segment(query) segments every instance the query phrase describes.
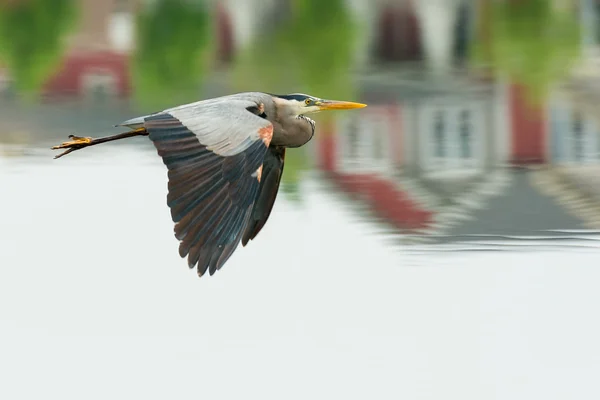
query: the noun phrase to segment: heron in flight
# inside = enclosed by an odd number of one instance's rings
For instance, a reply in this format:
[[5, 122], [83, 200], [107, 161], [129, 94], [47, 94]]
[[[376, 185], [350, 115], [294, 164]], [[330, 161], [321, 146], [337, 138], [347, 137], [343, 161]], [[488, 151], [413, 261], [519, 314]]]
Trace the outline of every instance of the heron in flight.
[[179, 255], [186, 258], [190, 269], [197, 268], [198, 276], [202, 277], [208, 270], [211, 276], [225, 264], [240, 243], [244, 246], [260, 232], [269, 217], [277, 195], [284, 166], [286, 148], [300, 147], [311, 140], [315, 131], [315, 122], [305, 115], [325, 110], [358, 109], [367, 105], [353, 102], [325, 100], [304, 94], [276, 95], [258, 92], [247, 92], [186, 104], [159, 112], [125, 121], [114, 127], [127, 127], [128, 131], [116, 135], [99, 138], [69, 136], [70, 140], [51, 149], [67, 149], [54, 158], [59, 158], [76, 150], [99, 144], [135, 136], [149, 136], [168, 171], [168, 187], [167, 202], [174, 225], [175, 236], [179, 241]]

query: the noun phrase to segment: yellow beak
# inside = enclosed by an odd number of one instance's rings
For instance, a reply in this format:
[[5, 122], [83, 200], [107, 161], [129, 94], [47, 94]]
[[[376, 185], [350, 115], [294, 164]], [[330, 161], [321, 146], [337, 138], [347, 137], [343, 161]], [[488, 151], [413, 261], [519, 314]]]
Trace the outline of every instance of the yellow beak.
[[341, 110], [354, 109], [363, 108], [367, 106], [366, 104], [342, 101], [327, 100], [323, 100], [322, 102], [318, 104], [320, 110]]

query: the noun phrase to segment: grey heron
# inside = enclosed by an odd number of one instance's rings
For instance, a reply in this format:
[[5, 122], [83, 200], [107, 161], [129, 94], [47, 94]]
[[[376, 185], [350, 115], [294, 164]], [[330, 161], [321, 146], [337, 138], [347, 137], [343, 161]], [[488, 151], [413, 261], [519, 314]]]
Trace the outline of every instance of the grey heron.
[[259, 92], [246, 92], [190, 103], [125, 121], [114, 126], [129, 128], [125, 133], [99, 138], [69, 136], [70, 140], [51, 149], [65, 149], [57, 158], [86, 147], [135, 136], [148, 136], [166, 166], [168, 173], [168, 185], [167, 204], [171, 211], [175, 236], [179, 241], [179, 255], [186, 258], [190, 269], [195, 268], [200, 277], [208, 271], [211, 276], [226, 263], [240, 243], [244, 246], [258, 235], [269, 217], [277, 195], [284, 167], [286, 148], [300, 147], [311, 140], [315, 131], [315, 122], [305, 115], [319, 111], [363, 108], [365, 104], [351, 102], [326, 100], [304, 94], [276, 95]]

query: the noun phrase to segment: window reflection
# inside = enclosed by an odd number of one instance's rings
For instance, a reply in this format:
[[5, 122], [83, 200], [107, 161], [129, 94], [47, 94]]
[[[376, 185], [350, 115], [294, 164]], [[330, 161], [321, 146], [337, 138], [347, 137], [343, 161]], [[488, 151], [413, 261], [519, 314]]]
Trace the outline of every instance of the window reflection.
[[463, 159], [472, 157], [471, 156], [472, 151], [471, 146], [471, 127], [470, 112], [467, 110], [463, 110], [460, 115], [460, 139], [461, 147], [460, 145], [461, 157]]
[[348, 144], [349, 150], [348, 155], [350, 159], [358, 159], [358, 132], [356, 121], [352, 121], [348, 126]]
[[437, 111], [435, 118], [434, 129], [435, 151], [435, 156], [440, 158], [445, 156], [446, 154], [445, 148], [446, 144], [445, 130], [446, 130], [445, 120], [443, 111]]
[[574, 159], [580, 162], [583, 158], [583, 125], [582, 118], [580, 113], [575, 113], [573, 120], [573, 127], [574, 153]]

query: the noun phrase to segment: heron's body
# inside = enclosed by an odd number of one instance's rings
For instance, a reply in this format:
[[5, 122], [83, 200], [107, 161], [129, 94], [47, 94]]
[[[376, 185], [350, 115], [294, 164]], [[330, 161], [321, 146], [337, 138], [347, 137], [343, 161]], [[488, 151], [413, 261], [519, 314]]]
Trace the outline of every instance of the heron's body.
[[[158, 114], [169, 113], [178, 114], [184, 112], [188, 117], [202, 113], [211, 117], [215, 114], [221, 115], [222, 111], [230, 107], [232, 102], [238, 102], [238, 104], [251, 102], [264, 107], [261, 113], [258, 108], [254, 109], [252, 104], [248, 107], [250, 112], [269, 121], [273, 126], [273, 134], [271, 145], [291, 148], [302, 146], [312, 139], [316, 126], [307, 118], [302, 115], [299, 117], [283, 107], [278, 107], [278, 103], [281, 103], [280, 97], [275, 97], [269, 94], [258, 92], [247, 92], [205, 100], [172, 108], [147, 116], [138, 117], [126, 121], [116, 126], [124, 126], [134, 129], [144, 127], [145, 119]], [[236, 123], [241, 121], [228, 119], [227, 123]]]
[[200, 277], [208, 270], [211, 275], [223, 266], [241, 242], [244, 246], [258, 234], [267, 221], [276, 198], [284, 166], [286, 148], [303, 146], [313, 137], [316, 124], [303, 113], [327, 109], [360, 108], [364, 104], [326, 101], [305, 95], [277, 96], [259, 92], [247, 92], [201, 101], [172, 108], [157, 113], [128, 120], [116, 125], [133, 129], [128, 132], [110, 137], [97, 139], [73, 137], [72, 141], [53, 147], [67, 150], [58, 157], [84, 147], [132, 136], [148, 136], [155, 146], [168, 170], [168, 190], [167, 201], [175, 226], [175, 236], [180, 241], [179, 254], [187, 258], [190, 269], [197, 266]]

